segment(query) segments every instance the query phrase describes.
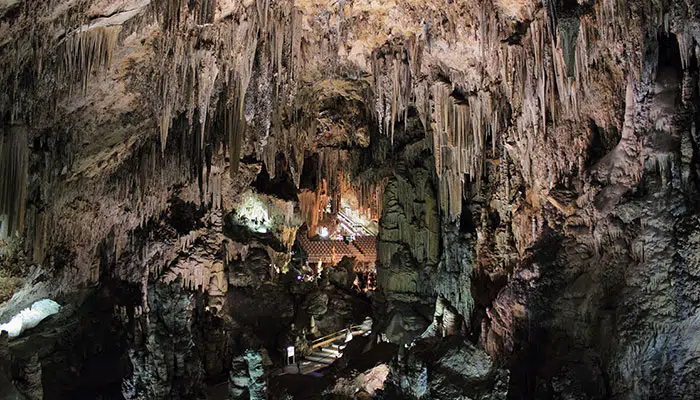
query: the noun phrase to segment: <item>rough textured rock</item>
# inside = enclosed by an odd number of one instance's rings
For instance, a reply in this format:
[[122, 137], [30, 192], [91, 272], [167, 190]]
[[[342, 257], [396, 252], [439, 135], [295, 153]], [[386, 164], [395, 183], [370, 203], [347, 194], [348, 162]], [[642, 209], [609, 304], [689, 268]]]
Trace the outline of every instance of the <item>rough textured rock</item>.
[[355, 279], [356, 275], [353, 269], [353, 260], [345, 258], [339, 263], [330, 269], [328, 273], [329, 281], [333, 284], [340, 288], [347, 290], [351, 290]]
[[[15, 385], [2, 393], [35, 392], [40, 369], [44, 397], [108, 395], [124, 377], [128, 396], [200, 396], [201, 373], [224, 375], [234, 355], [259, 342], [274, 349], [278, 335], [315, 317], [330, 330], [349, 314], [342, 297], [329, 295], [326, 314], [318, 303], [304, 311], [304, 299], [319, 288], [308, 282], [282, 282], [300, 220], [313, 227], [338, 209], [342, 191], [357, 191], [360, 206], [379, 218], [377, 287], [373, 305], [379, 332], [394, 343], [411, 344], [436, 319], [435, 299], [449, 303], [469, 339], [510, 370], [510, 398], [692, 399], [698, 391], [699, 241], [700, 137], [698, 133], [700, 6], [695, 0], [546, 0], [387, 1], [63, 0], [26, 2], [0, 1], [0, 194], [0, 318], [48, 294], [74, 308], [25, 337], [9, 341]], [[266, 198], [270, 226], [237, 213], [252, 184]], [[446, 384], [444, 393], [424, 380], [422, 363], [402, 372], [416, 389], [458, 398], [455, 387]], [[101, 381], [89, 373], [102, 346], [118, 368]], [[475, 362], [484, 359], [477, 349], [457, 352]], [[134, 373], [126, 377], [120, 360], [129, 355]], [[53, 327], [74, 332], [58, 343]], [[95, 310], [79, 329], [68, 329]], [[125, 302], [106, 299], [126, 292]], [[84, 299], [101, 299], [94, 310]]]
[[130, 350], [129, 354], [133, 371], [131, 377], [124, 382], [123, 394], [126, 399], [170, 399], [203, 398], [203, 374], [201, 361], [193, 345], [192, 316], [195, 298], [176, 287], [159, 284], [149, 290], [147, 310], [140, 315], [135, 315], [135, 342], [141, 345]]
[[267, 398], [267, 384], [266, 379], [265, 364], [267, 356], [264, 352], [249, 350], [242, 355], [234, 359], [231, 370], [229, 380], [229, 399], [234, 400], [262, 400]]
[[338, 398], [348, 399], [355, 398], [361, 393], [370, 398], [378, 394], [377, 392], [384, 389], [384, 384], [389, 372], [389, 367], [385, 364], [380, 364], [364, 372], [359, 372], [354, 376], [347, 378], [339, 378], [330, 392]]
[[487, 353], [477, 348], [462, 337], [452, 336], [444, 341], [437, 338], [423, 339], [407, 350], [401, 351], [399, 359], [392, 364], [385, 390], [385, 398], [426, 399], [506, 399], [508, 392], [508, 373], [494, 365]]
[[308, 294], [304, 302], [303, 306], [306, 312], [310, 315], [318, 317], [324, 314], [328, 311], [328, 297], [325, 293], [321, 292], [313, 292]]

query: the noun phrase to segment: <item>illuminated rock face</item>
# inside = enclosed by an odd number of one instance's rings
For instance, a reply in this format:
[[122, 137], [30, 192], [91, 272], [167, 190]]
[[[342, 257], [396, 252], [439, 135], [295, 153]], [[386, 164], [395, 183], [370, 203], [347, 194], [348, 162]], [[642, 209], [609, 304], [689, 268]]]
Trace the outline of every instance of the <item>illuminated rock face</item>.
[[266, 398], [267, 389], [265, 379], [265, 373], [264, 356], [254, 350], [249, 350], [242, 356], [234, 360], [230, 378], [229, 389], [230, 399], [261, 400]]
[[[3, 300], [25, 284], [27, 305], [14, 301], [0, 306], [1, 321], [46, 295], [83, 311], [85, 292], [98, 297], [127, 292], [128, 302], [107, 305], [95, 312], [107, 328], [156, 330], [123, 337], [113, 332], [92, 338], [78, 328], [66, 342], [88, 355], [107, 342], [133, 364], [134, 376], [109, 375], [135, 384], [124, 392], [166, 398], [181, 388], [186, 394], [201, 393], [200, 362], [211, 376], [227, 372], [233, 353], [257, 346], [250, 322], [279, 316], [274, 329], [299, 335], [300, 308], [314, 316], [333, 312], [334, 296], [324, 299], [303, 281], [280, 284], [283, 270], [304, 257], [289, 253], [302, 220], [312, 229], [343, 206], [343, 195], [355, 193], [357, 207], [378, 221], [377, 270], [378, 288], [372, 300], [377, 322], [387, 340], [408, 345], [434, 323], [436, 300], [447, 302], [459, 325], [449, 332], [464, 336], [508, 368], [511, 397], [542, 398], [691, 399], [700, 391], [696, 336], [698, 325], [700, 138], [698, 133], [700, 9], [694, 1], [608, 0], [378, 1], [66, 0], [22, 2], [0, 1], [0, 199], [0, 275]], [[50, 351], [25, 354], [0, 372], [27, 369], [26, 376], [0, 376], [0, 381], [52, 382], [33, 372], [80, 371], [58, 382], [91, 381], [81, 360]], [[190, 352], [188, 337], [172, 339], [170, 333], [192, 332], [193, 342], [207, 344], [202, 356]], [[440, 386], [419, 370], [413, 375], [424, 394]], [[84, 350], [76, 338], [95, 339], [96, 349]], [[469, 348], [460, 358], [481, 360], [482, 352]], [[176, 321], [149, 319], [173, 310]], [[332, 330], [335, 318], [319, 319], [320, 326]], [[452, 386], [439, 396], [458, 398]], [[184, 370], [192, 380], [177, 386]], [[10, 341], [13, 354], [24, 341]], [[42, 265], [29, 279], [30, 264]]]
[[0, 331], [6, 331], [9, 337], [17, 337], [24, 331], [35, 327], [43, 320], [48, 317], [59, 312], [60, 308], [60, 305], [49, 299], [43, 299], [34, 303], [29, 307], [21, 311], [10, 319], [10, 321], [4, 324], [0, 324]]

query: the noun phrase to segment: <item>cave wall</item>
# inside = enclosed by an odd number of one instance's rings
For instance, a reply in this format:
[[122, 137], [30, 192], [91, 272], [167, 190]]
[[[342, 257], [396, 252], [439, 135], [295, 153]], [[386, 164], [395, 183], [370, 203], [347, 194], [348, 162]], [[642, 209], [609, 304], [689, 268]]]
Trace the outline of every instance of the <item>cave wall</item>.
[[[139, 285], [147, 305], [149, 280], [173, 281], [180, 271], [185, 288], [206, 287], [221, 308], [223, 266], [243, 249], [224, 242], [222, 221], [263, 168], [272, 182], [278, 174], [299, 187], [307, 154], [323, 154], [322, 170], [331, 189], [346, 175], [382, 198], [379, 243], [377, 310], [390, 337], [407, 344], [429, 324], [438, 295], [468, 320], [463, 331], [511, 370], [511, 396], [557, 398], [584, 394], [591, 398], [691, 398], [696, 391], [698, 271], [697, 248], [700, 138], [697, 134], [699, 6], [695, 1], [467, 1], [444, 4], [416, 1], [386, 4], [377, 0], [318, 2], [133, 0], [28, 2], [12, 0], [0, 5], [0, 79], [5, 90], [0, 98], [0, 239], [20, 234], [28, 262], [47, 268], [50, 294], [66, 294], [112, 278]], [[143, 228], [169, 214], [173, 195], [206, 211], [211, 224], [198, 233]], [[340, 156], [349, 149], [362, 155]]]

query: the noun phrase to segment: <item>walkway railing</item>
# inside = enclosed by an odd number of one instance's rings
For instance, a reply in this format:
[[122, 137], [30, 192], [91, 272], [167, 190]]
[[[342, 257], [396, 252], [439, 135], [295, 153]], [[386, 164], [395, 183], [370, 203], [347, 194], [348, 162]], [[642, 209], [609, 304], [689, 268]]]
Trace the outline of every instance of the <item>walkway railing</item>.
[[[316, 339], [309, 343], [311, 353], [303, 357], [294, 364], [286, 365], [273, 374], [275, 375], [290, 374], [308, 374], [329, 366], [337, 359], [341, 357], [347, 341], [348, 333], [353, 336], [366, 335], [371, 332], [372, 320], [368, 317], [361, 325], [355, 325]], [[332, 345], [328, 347], [325, 346]]]
[[376, 236], [372, 232], [368, 230], [365, 226], [359, 223], [356, 223], [343, 213], [338, 211], [338, 218], [342, 221], [352, 229], [356, 235], [361, 232], [365, 236]]
[[313, 349], [324, 346], [328, 344], [332, 343], [341, 338], [346, 336], [349, 329], [353, 336], [367, 332], [362, 325], [355, 325], [344, 329], [316, 339], [310, 342], [310, 348]]

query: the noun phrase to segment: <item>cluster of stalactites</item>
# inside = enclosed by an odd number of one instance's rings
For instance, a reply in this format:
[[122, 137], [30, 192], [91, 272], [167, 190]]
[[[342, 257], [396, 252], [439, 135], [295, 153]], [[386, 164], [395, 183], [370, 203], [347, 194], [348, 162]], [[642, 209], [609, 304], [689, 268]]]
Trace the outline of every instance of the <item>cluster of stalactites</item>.
[[16, 128], [0, 134], [0, 237], [11, 235], [17, 232], [21, 232], [23, 227], [27, 189], [28, 169], [29, 156], [26, 133]]
[[319, 175], [327, 184], [327, 190], [334, 200], [334, 204], [339, 204], [340, 195], [342, 191], [342, 184], [346, 168], [347, 156], [346, 152], [334, 149], [330, 149], [319, 152], [319, 162], [320, 166]]
[[345, 167], [347, 160], [347, 156], [346, 152], [335, 149], [327, 149], [319, 152], [318, 178], [315, 190], [302, 190], [298, 196], [300, 209], [302, 217], [308, 228], [309, 233], [313, 234], [320, 221], [324, 218], [327, 213], [329, 199], [331, 199], [332, 208], [331, 213], [337, 212], [343, 188]]
[[299, 206], [302, 218], [307, 226], [308, 232], [309, 235], [313, 235], [319, 225], [325, 214], [328, 201], [328, 195], [326, 191], [325, 181], [319, 190], [314, 191], [310, 190], [303, 190], [298, 194]]
[[192, 21], [199, 25], [205, 24], [213, 22], [217, 0], [199, 0], [195, 2], [188, 2], [184, 0], [164, 0], [166, 1], [153, 2], [152, 6], [156, 12], [159, 21], [164, 28], [168, 30], [177, 29], [180, 25], [189, 22], [187, 16], [192, 15]]
[[384, 194], [384, 190], [388, 182], [388, 177], [371, 182], [361, 180], [351, 183], [354, 188], [357, 195], [359, 207], [362, 214], [372, 220], [377, 220], [380, 218], [382, 211], [382, 206]]
[[341, 200], [344, 195], [356, 196], [359, 213], [369, 219], [378, 219], [381, 214], [385, 186], [388, 181], [387, 177], [369, 180], [361, 177], [352, 177], [348, 152], [336, 149], [324, 149], [319, 152], [318, 181], [314, 190], [303, 189], [298, 195], [300, 212], [311, 234], [313, 234], [320, 221], [327, 215], [339, 212], [341, 207]]
[[[190, 5], [180, 0], [170, 0], [162, 7], [160, 20], [165, 30], [160, 50], [164, 55], [161, 59], [160, 83], [161, 97], [159, 128], [162, 148], [164, 152], [172, 119], [182, 111], [186, 111], [191, 127], [195, 110], [199, 113], [200, 137], [200, 151], [206, 141], [205, 133], [209, 122], [210, 104], [213, 97], [219, 96], [217, 106], [223, 108], [223, 124], [231, 162], [230, 173], [234, 176], [237, 172], [242, 150], [246, 142], [246, 129], [251, 117], [246, 115], [246, 95], [252, 78], [254, 61], [261, 51], [269, 62], [267, 74], [274, 79], [270, 102], [272, 106], [271, 123], [264, 135], [264, 145], [259, 151], [271, 177], [275, 176], [275, 158], [277, 153], [293, 149], [295, 154], [292, 174], [297, 182], [301, 173], [305, 140], [297, 140], [299, 133], [307, 132], [283, 126], [282, 119], [295, 113], [287, 108], [295, 94], [293, 83], [301, 39], [301, 12], [290, 2], [278, 3], [273, 8], [268, 0], [260, 0], [236, 17], [219, 24], [200, 26], [203, 22], [210, 22], [215, 3], [211, 0], [195, 3], [195, 12], [184, 12]], [[196, 44], [204, 41], [215, 43], [215, 49], [202, 49]], [[198, 35], [187, 34], [187, 29], [198, 28]]]
[[[75, 199], [75, 184], [70, 182], [51, 189], [52, 206], [41, 210], [29, 203], [25, 223], [28, 228], [26, 239], [27, 247], [31, 248], [33, 260], [38, 263], [42, 263], [55, 245], [67, 242], [84, 249], [94, 249], [96, 244], [113, 233], [115, 257], [118, 257], [128, 245], [127, 231], [146, 226], [153, 216], [159, 216], [166, 210], [171, 193], [168, 189], [183, 182], [183, 177], [190, 177], [191, 170], [190, 165], [175, 154], [169, 154], [165, 157], [160, 157], [157, 140], [152, 141], [124, 160], [122, 165], [105, 179], [95, 179], [80, 189], [84, 198], [99, 198], [103, 208], [113, 210], [113, 214], [105, 215], [88, 210], [75, 211], [66, 213], [65, 207]], [[217, 202], [220, 197], [220, 183], [217, 178], [221, 175], [219, 168], [212, 166], [212, 177], [205, 188], [205, 193], [212, 202]], [[77, 268], [86, 269], [94, 262], [94, 254], [88, 250], [78, 253], [74, 263]], [[129, 204], [128, 209], [123, 209], [123, 204]], [[76, 278], [86, 275], [76, 274]], [[47, 190], [46, 185], [41, 190]]]
[[7, 45], [3, 47], [3, 57], [0, 76], [4, 86], [4, 95], [0, 97], [0, 114], [9, 113], [11, 121], [35, 121], [39, 118], [51, 118], [55, 107], [60, 101], [66, 89], [71, 90], [79, 83], [84, 90], [90, 76], [109, 65], [113, 51], [119, 39], [124, 37], [125, 31], [129, 31], [138, 24], [133, 21], [142, 19], [149, 7], [142, 7], [129, 14], [130, 19], [113, 24], [105, 21], [108, 17], [91, 20], [86, 13], [90, 2], [64, 2], [59, 6], [55, 2], [29, 2], [22, 5], [22, 17], [9, 24], [9, 28], [2, 31], [7, 35], [3, 39]]
[[[230, 157], [234, 173], [245, 138], [245, 96], [252, 74], [254, 55], [260, 50], [259, 33], [265, 26], [274, 27], [280, 18], [261, 17], [260, 12], [272, 15], [267, 5], [250, 7], [236, 18], [227, 19], [221, 23], [201, 25], [211, 14], [213, 2], [191, 2], [202, 12], [188, 13], [186, 1], [167, 1], [155, 8], [163, 33], [154, 39], [154, 62], [145, 64], [152, 69], [149, 73], [153, 78], [155, 112], [159, 119], [160, 146], [155, 142], [133, 157], [138, 166], [120, 168], [108, 182], [98, 182], [93, 191], [113, 192], [115, 198], [130, 204], [131, 211], [113, 227], [116, 233], [144, 224], [154, 215], [159, 215], [167, 204], [168, 191], [160, 189], [182, 182], [183, 177], [189, 177], [194, 166], [200, 169], [200, 193], [216, 209], [221, 206], [222, 176], [225, 170], [216, 165], [206, 165], [204, 151], [205, 145], [217, 149], [222, 145], [208, 137], [215, 123], [220, 124], [227, 137], [225, 147], [236, 154]], [[128, 27], [112, 26], [87, 26], [68, 34], [59, 48], [58, 70], [64, 81], [80, 82], [84, 89], [95, 73], [108, 66], [115, 50]], [[90, 248], [108, 233], [111, 226], [85, 222], [60, 220], [61, 194], [56, 192], [53, 207], [41, 213], [29, 213], [27, 222], [35, 231], [30, 239], [36, 261], [41, 262], [51, 243], [72, 242]], [[166, 154], [165, 147], [177, 149], [178, 145], [167, 143], [169, 131], [174, 137], [174, 130], [187, 135], [198, 122], [199, 131], [194, 134], [196, 146], [190, 154]], [[2, 191], [16, 195], [25, 193], [15, 189]], [[2, 168], [0, 175], [7, 175], [14, 169]], [[214, 49], [201, 46], [202, 42], [213, 43]], [[14, 185], [17, 179], [3, 183], [8, 187]], [[189, 124], [189, 132], [183, 122], [183, 114]], [[9, 163], [9, 157], [3, 156], [1, 163]], [[55, 233], [53, 227], [61, 225], [63, 229]], [[180, 150], [185, 150], [186, 143], [183, 139]], [[4, 212], [0, 212], [0, 219], [7, 219]], [[8, 200], [6, 208], [15, 209]], [[115, 240], [122, 241], [122, 235], [118, 234]], [[192, 29], [197, 29], [197, 35], [190, 34]], [[12, 212], [12, 217], [23, 213]], [[26, 183], [20, 186], [26, 190]]]
[[57, 52], [61, 55], [58, 75], [59, 79], [70, 84], [79, 82], [83, 91], [87, 89], [88, 78], [94, 73], [109, 66], [110, 62], [122, 28], [119, 24], [115, 26], [101, 26], [82, 28], [68, 35]]
[[407, 40], [406, 44], [396, 49], [381, 48], [374, 53], [372, 59], [372, 66], [374, 82], [375, 111], [380, 133], [390, 136], [392, 145], [394, 141], [396, 121], [406, 120], [409, 107], [414, 101], [414, 81], [413, 77], [419, 75], [422, 59], [423, 42], [413, 36]]
[[[499, 26], [486, 16], [480, 37], [484, 63], [495, 66], [501, 85], [489, 89], [475, 88], [463, 99], [456, 100], [452, 94], [455, 88], [443, 83], [437, 83], [432, 85], [434, 106], [433, 123], [433, 147], [437, 174], [439, 178], [441, 206], [453, 220], [461, 213], [461, 201], [467, 176], [478, 188], [483, 171], [484, 160], [489, 154], [485, 147], [491, 137], [491, 156], [498, 156], [496, 144], [503, 141], [496, 138], [499, 133], [513, 135], [510, 139], [532, 148], [538, 137], [547, 135], [547, 124], [561, 119], [578, 120], [580, 98], [589, 82], [588, 69], [591, 45], [596, 40], [596, 30], [589, 17], [561, 19], [556, 27], [549, 18], [539, 17], [530, 24], [529, 37], [522, 47], [502, 44], [495, 33]], [[553, 165], [548, 173], [550, 185], [555, 184], [562, 170], [572, 165]], [[508, 132], [503, 131], [512, 112], [516, 117], [514, 129]], [[530, 161], [520, 160], [528, 175]]]
[[[299, 186], [304, 165], [305, 154], [311, 135], [316, 130], [313, 118], [305, 118], [303, 122], [299, 125], [295, 124], [286, 129], [282, 130], [275, 135], [267, 138], [267, 141], [261, 150], [262, 160], [271, 179], [277, 175], [277, 159], [280, 154], [285, 157], [286, 168], [297, 188]], [[303, 124], [310, 121], [309, 125]]]
[[[607, 0], [595, 7], [597, 19], [590, 15], [551, 18], [543, 9], [529, 26], [528, 33], [519, 47], [502, 43], [502, 25], [498, 23], [495, 9], [484, 6], [478, 37], [483, 65], [482, 76], [496, 70], [496, 75], [484, 80], [498, 83], [487, 88], [467, 87], [468, 95], [457, 100], [451, 94], [457, 85], [431, 82], [421, 75], [420, 67], [423, 42], [411, 38], [397, 51], [389, 44], [375, 51], [372, 61], [374, 80], [375, 110], [380, 132], [393, 138], [395, 124], [411, 104], [415, 106], [425, 127], [432, 125], [436, 172], [440, 180], [441, 206], [452, 219], [461, 213], [461, 201], [465, 180], [473, 181], [478, 188], [487, 152], [485, 146], [490, 135], [493, 156], [497, 158], [497, 134], [509, 135], [509, 139], [530, 148], [546, 136], [548, 127], [560, 120], [579, 121], [581, 100], [590, 84], [589, 66], [599, 55], [592, 51], [596, 42], [606, 38], [618, 38], [627, 31], [627, 21], [617, 21], [628, 14], [620, 0]], [[542, 174], [549, 177], [548, 184], [554, 186], [564, 170], [577, 166], [557, 159]], [[503, 132], [512, 114], [515, 118], [514, 130]], [[523, 160], [521, 165], [529, 176], [531, 160]]]
[[[261, 20], [256, 11], [251, 10], [251, 19], [244, 16], [221, 24], [200, 26], [213, 18], [214, 1], [195, 2], [195, 12], [184, 12], [191, 6], [180, 0], [169, 0], [162, 5], [159, 19], [163, 28], [163, 34], [156, 46], [158, 70], [154, 71], [159, 80], [157, 86], [160, 92], [159, 124], [161, 149], [164, 153], [173, 118], [185, 111], [191, 129], [193, 125], [195, 110], [198, 114], [200, 130], [198, 144], [200, 152], [204, 147], [205, 137], [211, 115], [216, 113], [210, 109], [210, 104], [222, 89], [224, 93], [218, 106], [224, 107], [224, 127], [230, 151], [240, 151], [245, 124], [244, 113], [245, 96], [252, 73], [253, 61], [258, 44], [258, 34]], [[197, 43], [207, 40], [217, 44], [215, 49], [202, 48]], [[237, 168], [239, 157], [231, 157], [232, 171]], [[189, 29], [199, 29], [199, 35], [190, 35]]]
[[262, 159], [271, 178], [276, 176], [276, 158], [279, 153], [284, 154], [294, 183], [298, 188], [304, 161], [304, 154], [310, 140], [316, 132], [316, 123], [315, 112], [316, 98], [304, 98], [297, 90], [295, 83], [298, 68], [302, 61], [299, 55], [301, 51], [302, 21], [303, 16], [301, 10], [294, 8], [289, 2], [272, 11], [265, 38], [269, 49], [269, 73], [273, 81], [269, 134], [261, 151]]
[[453, 95], [453, 88], [445, 83], [436, 83], [433, 88], [433, 97], [435, 104], [433, 135], [433, 146], [436, 172], [440, 182], [441, 208], [449, 212], [450, 218], [455, 218], [461, 214], [462, 195], [466, 178], [474, 182], [478, 188], [482, 174], [484, 159], [488, 151], [486, 147], [487, 139], [491, 136], [492, 146], [492, 153], [495, 153], [495, 137], [504, 124], [505, 112], [491, 93], [486, 91], [479, 91], [475, 94], [469, 94], [464, 100], [458, 101]]

